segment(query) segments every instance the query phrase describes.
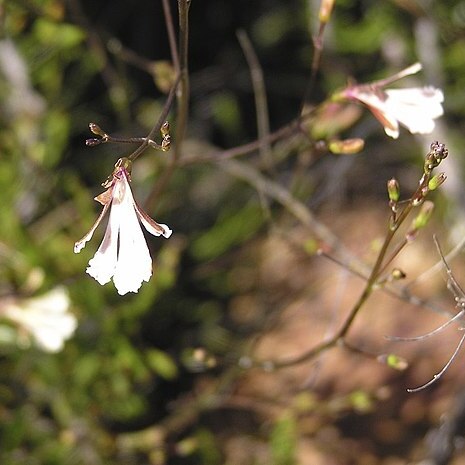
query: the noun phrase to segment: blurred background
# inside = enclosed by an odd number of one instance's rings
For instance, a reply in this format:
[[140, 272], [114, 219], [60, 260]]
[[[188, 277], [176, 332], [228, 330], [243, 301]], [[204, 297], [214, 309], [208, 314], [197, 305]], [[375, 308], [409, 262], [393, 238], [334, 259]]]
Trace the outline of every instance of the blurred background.
[[[166, 176], [172, 152], [147, 151], [133, 164], [133, 194], [152, 217], [174, 229], [171, 239], [146, 237], [154, 260], [154, 276], [138, 293], [119, 297], [112, 283], [101, 286], [84, 272], [104, 233], [103, 223], [79, 256], [72, 247], [92, 226], [102, 206], [93, 200], [118, 159], [138, 147], [125, 144], [85, 145], [90, 121], [117, 137], [145, 137], [162, 111], [173, 75], [162, 1], [48, 0], [5, 0], [0, 3], [0, 367], [0, 461], [2, 465], [200, 464], [211, 465], [465, 464], [461, 450], [465, 435], [463, 352], [440, 381], [418, 394], [405, 392], [433, 378], [452, 354], [461, 336], [455, 323], [430, 339], [414, 342], [392, 342], [384, 335], [417, 336], [440, 326], [454, 310], [454, 297], [447, 289], [442, 270], [424, 275], [439, 259], [431, 237], [435, 232], [446, 252], [464, 238], [463, 148], [465, 129], [465, 1], [436, 2], [417, 0], [337, 0], [323, 39], [323, 52], [315, 82], [307, 96], [308, 109], [319, 104], [350, 81], [368, 82], [389, 76], [420, 60], [424, 70], [400, 82], [399, 87], [432, 85], [445, 91], [444, 113], [432, 135], [414, 137], [403, 127], [398, 140], [390, 139], [370, 112], [355, 104], [304, 123], [301, 133], [291, 133], [271, 144], [271, 167], [254, 151], [238, 150], [235, 159], [217, 163], [229, 150], [257, 140], [257, 112], [250, 70], [237, 36], [239, 30], [247, 35], [261, 67], [267, 100], [269, 131], [273, 133], [297, 118], [310, 79], [320, 0], [192, 0], [189, 17], [189, 70], [191, 94], [188, 126], [179, 164], [170, 177]], [[449, 179], [432, 197], [436, 205], [433, 221], [395, 263], [408, 276], [399, 288], [426, 303], [418, 306], [378, 290], [360, 312], [347, 338], [359, 352], [336, 347], [304, 362], [274, 369], [273, 361], [297, 358], [336, 331], [363, 289], [363, 281], [349, 267], [366, 270], [374, 261], [389, 220], [385, 181], [396, 176], [406, 198], [416, 189], [429, 146], [434, 139], [446, 144], [451, 154], [441, 167]], [[318, 140], [334, 133], [343, 138], [363, 138], [366, 147], [356, 155], [333, 155]], [[407, 371], [397, 371], [376, 360], [376, 354], [395, 353], [410, 363]], [[449, 262], [458, 281], [465, 281], [463, 253]], [[327, 245], [330, 256], [335, 249], [342, 266], [315, 253]], [[175, 105], [168, 117], [175, 146], [177, 113]], [[177, 33], [177, 1], [170, 2]], [[264, 367], [252, 368], [253, 360], [268, 361]]]

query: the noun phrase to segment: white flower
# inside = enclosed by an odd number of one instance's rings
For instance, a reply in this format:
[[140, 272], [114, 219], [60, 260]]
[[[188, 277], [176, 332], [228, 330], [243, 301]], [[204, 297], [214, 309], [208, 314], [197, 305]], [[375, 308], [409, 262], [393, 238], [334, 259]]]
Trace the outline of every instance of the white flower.
[[353, 85], [344, 90], [340, 95], [345, 98], [358, 101], [366, 105], [383, 126], [387, 135], [397, 139], [399, 135], [399, 123], [406, 127], [412, 134], [427, 134], [432, 132], [435, 126], [434, 120], [443, 114], [442, 104], [444, 97], [441, 90], [430, 86], [419, 88], [393, 89], [383, 89], [384, 86], [405, 76], [416, 73], [421, 69], [421, 65], [418, 63], [387, 79], [366, 85]]
[[66, 289], [62, 287], [58, 287], [39, 297], [26, 299], [9, 299], [0, 303], [0, 312], [2, 316], [9, 319], [15, 323], [30, 336], [34, 339], [38, 346], [45, 351], [50, 352], [58, 352], [64, 347], [64, 341], [70, 338], [78, 325], [75, 316], [69, 312], [70, 301]]
[[108, 225], [102, 243], [94, 256], [90, 261], [86, 271], [102, 285], [106, 284], [112, 279], [119, 294], [123, 295], [129, 292], [137, 292], [141, 286], [143, 281], [148, 281], [152, 274], [152, 260], [139, 221], [143, 224], [146, 230], [156, 236], [170, 237], [172, 232], [167, 225], [157, 223], [146, 214], [134, 200], [129, 183], [130, 177], [129, 172], [130, 160], [122, 158], [116, 163], [114, 172], [104, 186], [109, 188], [94, 199], [103, 204], [103, 210], [89, 232], [79, 241], [75, 243], [74, 249], [75, 253], [79, 253], [93, 234], [108, 210], [111, 207]]

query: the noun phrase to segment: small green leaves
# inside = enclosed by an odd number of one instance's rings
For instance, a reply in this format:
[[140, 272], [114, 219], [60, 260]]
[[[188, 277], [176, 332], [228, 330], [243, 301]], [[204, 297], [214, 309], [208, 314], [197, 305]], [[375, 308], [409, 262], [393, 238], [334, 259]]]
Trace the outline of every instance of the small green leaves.
[[178, 368], [176, 364], [173, 360], [167, 353], [157, 349], [149, 349], [146, 354], [146, 361], [150, 368], [157, 374], [163, 378], [167, 380], [171, 380], [175, 379], [178, 375]]

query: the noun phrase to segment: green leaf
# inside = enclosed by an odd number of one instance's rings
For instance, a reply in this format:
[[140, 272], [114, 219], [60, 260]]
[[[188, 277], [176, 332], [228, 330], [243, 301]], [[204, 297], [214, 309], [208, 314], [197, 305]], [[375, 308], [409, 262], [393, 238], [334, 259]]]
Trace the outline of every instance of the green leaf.
[[296, 463], [295, 458], [295, 452], [297, 439], [296, 438], [296, 423], [294, 418], [291, 414], [286, 414], [276, 422], [271, 433], [270, 441], [273, 460], [272, 461], [273, 465], [293, 465]]
[[225, 216], [218, 220], [216, 224], [209, 230], [195, 239], [192, 243], [191, 250], [194, 256], [199, 260], [212, 259], [224, 253], [234, 246], [240, 244], [252, 236], [259, 229], [263, 222], [263, 216], [260, 207], [255, 204], [251, 204], [236, 212]]
[[156, 349], [152, 349], [146, 352], [146, 357], [147, 363], [153, 371], [159, 375], [166, 380], [170, 380], [175, 379], [178, 375], [178, 367], [170, 356], [164, 352]]

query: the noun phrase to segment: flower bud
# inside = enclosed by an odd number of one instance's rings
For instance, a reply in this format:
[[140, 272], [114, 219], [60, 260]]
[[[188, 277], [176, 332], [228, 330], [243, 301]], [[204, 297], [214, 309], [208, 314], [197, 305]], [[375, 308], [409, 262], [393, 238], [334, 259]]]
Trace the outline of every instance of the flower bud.
[[396, 280], [395, 281], [403, 279], [406, 277], [406, 273], [400, 269], [398, 268], [394, 268], [391, 272], [391, 276], [392, 280]]
[[404, 371], [407, 367], [408, 369], [408, 362], [404, 359], [394, 354], [383, 354], [377, 357], [378, 362], [382, 363], [394, 369], [400, 371]]
[[169, 135], [170, 129], [170, 125], [168, 121], [165, 121], [161, 127], [160, 131], [163, 138], [164, 137], [168, 135]]
[[93, 122], [89, 123], [89, 128], [92, 133], [99, 136], [104, 137], [108, 135], [95, 123], [91, 123]]
[[411, 224], [409, 229], [406, 234], [406, 240], [411, 243], [417, 237], [419, 230], [425, 227], [429, 221], [431, 217], [434, 207], [434, 203], [430, 201], [425, 201], [422, 205], [419, 213], [413, 220]]
[[330, 19], [331, 14], [335, 1], [336, 0], [322, 0], [321, 3], [319, 13], [319, 21], [322, 23], [328, 23]]
[[360, 138], [351, 138], [353, 139], [338, 140], [330, 141], [328, 147], [330, 152], [336, 154], [354, 154], [360, 152], [364, 147], [364, 140]]
[[447, 176], [443, 172], [434, 176], [429, 180], [428, 184], [428, 188], [431, 192], [432, 191], [436, 189], [441, 185], [442, 185], [447, 178]]
[[132, 162], [129, 158], [125, 157], [121, 157], [123, 158], [118, 159], [116, 163], [115, 164], [115, 172], [121, 169], [122, 168], [128, 172], [129, 173], [131, 172], [132, 168]]
[[161, 144], [161, 149], [164, 151], [168, 151], [170, 148], [171, 142], [171, 138], [169, 134], [166, 134], [163, 138]]
[[392, 178], [387, 183], [387, 187], [389, 198], [390, 201], [396, 202], [399, 200], [400, 196], [400, 187], [398, 182], [396, 179]]
[[91, 147], [94, 146], [101, 144], [102, 140], [103, 139], [91, 138], [90, 139], [86, 139], [86, 145]]
[[419, 213], [413, 221], [412, 225], [414, 229], [418, 230], [424, 228], [427, 224], [431, 218], [434, 207], [434, 203], [430, 201], [425, 201], [422, 205]]
[[446, 158], [448, 155], [448, 150], [445, 145], [445, 144], [435, 141], [430, 145], [431, 152], [433, 152], [437, 159], [441, 160]]

